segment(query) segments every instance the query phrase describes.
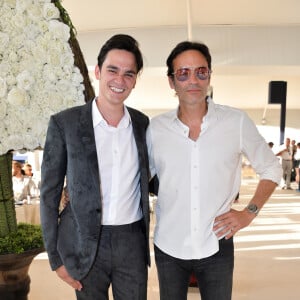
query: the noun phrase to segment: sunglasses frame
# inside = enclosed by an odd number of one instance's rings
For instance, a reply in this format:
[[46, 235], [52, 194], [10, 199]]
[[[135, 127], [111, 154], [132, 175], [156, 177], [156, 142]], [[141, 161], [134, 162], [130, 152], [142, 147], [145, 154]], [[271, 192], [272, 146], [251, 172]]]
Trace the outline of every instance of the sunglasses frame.
[[[192, 70], [193, 71], [194, 71], [195, 76], [200, 80], [205, 80], [209, 78], [212, 72], [212, 70], [211, 70], [206, 67], [201, 66], [199, 67], [193, 67], [195, 68], [187, 67], [183, 67], [178, 69], [174, 72], [172, 74], [177, 80], [182, 82], [187, 80], [190, 78]], [[181, 75], [181, 77], [184, 76], [184, 78], [180, 78], [180, 75], [177, 73], [180, 71], [187, 71], [187, 74], [185, 75]], [[197, 71], [202, 70], [205, 69], [205, 72], [199, 72]]]

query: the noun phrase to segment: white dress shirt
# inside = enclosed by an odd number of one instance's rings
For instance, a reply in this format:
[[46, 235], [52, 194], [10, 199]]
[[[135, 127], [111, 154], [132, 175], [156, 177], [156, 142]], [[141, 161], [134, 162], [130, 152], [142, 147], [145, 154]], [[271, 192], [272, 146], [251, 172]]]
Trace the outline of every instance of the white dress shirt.
[[13, 186], [14, 196], [15, 201], [21, 201], [28, 198], [26, 197], [28, 196], [33, 196], [36, 189], [36, 186], [32, 179], [30, 177], [23, 175], [20, 178], [15, 176], [12, 177]]
[[201, 128], [201, 134], [195, 142], [189, 138], [189, 128], [178, 119], [176, 109], [152, 119], [147, 133], [151, 174], [157, 174], [160, 182], [156, 210], [156, 224], [154, 238], [154, 243], [163, 251], [171, 256], [183, 259], [199, 259], [210, 256], [218, 251], [218, 239], [213, 230], [214, 221], [217, 216], [229, 211], [234, 200], [240, 189], [242, 153], [246, 155], [261, 179], [269, 179], [279, 184], [282, 172], [280, 164], [263, 138], [258, 132], [254, 124], [245, 113], [237, 109], [215, 104], [209, 97], [208, 102], [208, 112], [204, 118]]
[[294, 157], [295, 160], [300, 160], [300, 148], [297, 148], [297, 150]]
[[102, 225], [119, 225], [132, 223], [142, 218], [142, 212], [140, 206], [140, 174], [139, 169], [137, 148], [133, 133], [131, 120], [128, 111], [124, 105], [124, 115], [117, 127], [109, 126], [97, 108], [95, 99], [92, 105], [92, 114], [96, 145], [101, 184], [102, 202]]
[[282, 155], [281, 153], [281, 157], [283, 160], [287, 160], [292, 161], [292, 148], [290, 147], [286, 147], [286, 145], [284, 145]]

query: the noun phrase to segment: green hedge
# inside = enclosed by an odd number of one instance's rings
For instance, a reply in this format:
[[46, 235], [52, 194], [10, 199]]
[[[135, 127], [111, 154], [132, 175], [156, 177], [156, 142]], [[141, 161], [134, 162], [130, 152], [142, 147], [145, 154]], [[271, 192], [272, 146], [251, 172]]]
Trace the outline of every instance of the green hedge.
[[43, 247], [43, 242], [41, 229], [40, 225], [34, 225], [26, 223], [19, 223], [18, 226], [17, 231], [11, 233], [5, 236], [0, 238], [0, 255], [6, 254], [21, 253], [25, 252], [25, 251]]

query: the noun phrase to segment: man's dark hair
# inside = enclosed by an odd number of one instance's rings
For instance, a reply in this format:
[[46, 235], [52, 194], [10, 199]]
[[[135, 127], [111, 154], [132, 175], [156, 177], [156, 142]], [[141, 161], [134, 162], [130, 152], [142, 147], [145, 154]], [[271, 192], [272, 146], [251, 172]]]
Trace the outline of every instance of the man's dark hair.
[[98, 65], [100, 70], [106, 57], [108, 52], [111, 50], [116, 49], [125, 50], [132, 53], [135, 56], [137, 71], [138, 74], [143, 67], [143, 60], [141, 52], [139, 48], [139, 45], [137, 41], [132, 37], [128, 35], [124, 34], [118, 34], [113, 36], [108, 40], [106, 42], [102, 47], [98, 56]]
[[185, 51], [190, 50], [195, 50], [200, 52], [205, 58], [208, 64], [208, 67], [211, 71], [211, 56], [208, 48], [205, 44], [196, 42], [184, 41], [180, 43], [176, 45], [176, 46], [171, 52], [167, 59], [166, 63], [168, 68], [167, 73], [168, 76], [173, 77], [174, 70], [173, 63], [174, 59], [180, 54]]

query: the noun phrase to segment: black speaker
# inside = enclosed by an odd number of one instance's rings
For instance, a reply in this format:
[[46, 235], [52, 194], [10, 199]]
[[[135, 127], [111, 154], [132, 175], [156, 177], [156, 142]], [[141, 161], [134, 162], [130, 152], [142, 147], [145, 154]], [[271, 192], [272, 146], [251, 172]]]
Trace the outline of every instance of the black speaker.
[[287, 82], [283, 81], [270, 81], [269, 84], [269, 94], [268, 103], [271, 104], [282, 104], [286, 102], [287, 84]]

